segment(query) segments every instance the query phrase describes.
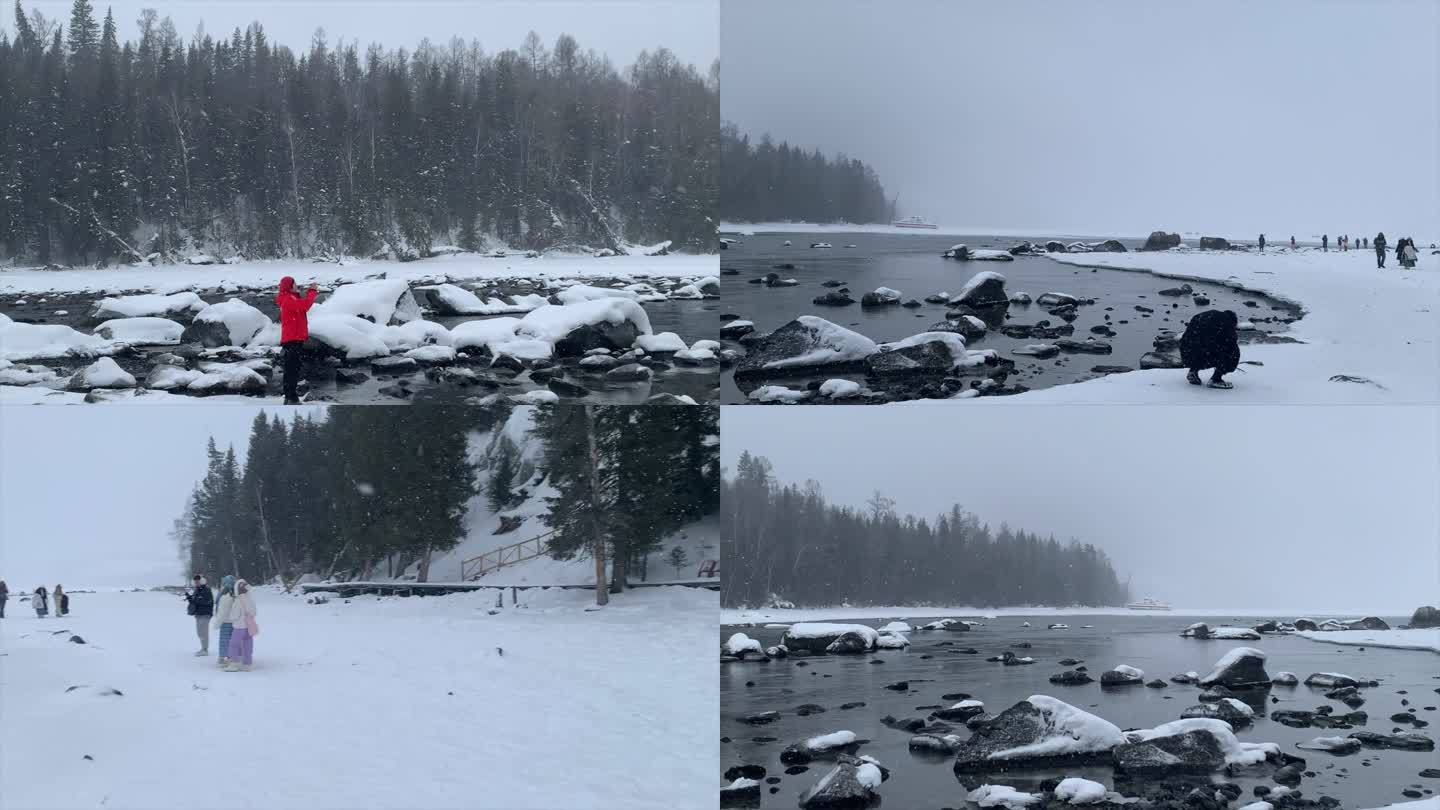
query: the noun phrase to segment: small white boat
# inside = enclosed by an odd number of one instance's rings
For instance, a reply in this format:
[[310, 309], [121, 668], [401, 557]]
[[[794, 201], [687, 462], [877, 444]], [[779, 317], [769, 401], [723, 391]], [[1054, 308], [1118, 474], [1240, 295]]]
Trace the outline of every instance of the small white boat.
[[825, 242], [818, 242], [810, 244], [810, 248], [815, 249], [829, 249], [834, 248], [832, 244]]
[[1167, 611], [1171, 611], [1171, 606], [1165, 602], [1148, 597], [1126, 604], [1126, 608], [1132, 610]]
[[926, 221], [921, 217], [917, 216], [913, 216], [897, 220], [892, 222], [892, 226], [902, 228], [927, 229], [937, 229], [937, 225]]

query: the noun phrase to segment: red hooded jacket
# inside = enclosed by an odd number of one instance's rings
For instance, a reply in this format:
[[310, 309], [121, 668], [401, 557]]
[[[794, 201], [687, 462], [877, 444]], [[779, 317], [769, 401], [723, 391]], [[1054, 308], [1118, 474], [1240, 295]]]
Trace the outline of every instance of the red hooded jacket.
[[287, 276], [282, 278], [276, 300], [281, 316], [281, 343], [302, 342], [309, 338], [307, 313], [316, 300], [317, 291], [312, 287], [303, 298], [295, 292], [295, 280], [291, 277]]

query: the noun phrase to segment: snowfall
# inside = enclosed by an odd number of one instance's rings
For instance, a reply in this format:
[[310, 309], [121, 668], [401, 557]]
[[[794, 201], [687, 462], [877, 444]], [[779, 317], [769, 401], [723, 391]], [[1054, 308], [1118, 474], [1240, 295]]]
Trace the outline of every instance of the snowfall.
[[579, 590], [523, 590], [520, 605], [493, 614], [494, 591], [435, 597], [359, 597], [314, 605], [274, 588], [257, 589], [258, 625], [253, 672], [218, 670], [215, 657], [196, 657], [197, 638], [180, 596], [164, 592], [74, 594], [69, 617], [39, 619], [14, 598], [0, 627], [4, 666], [0, 705], [6, 743], [0, 750], [0, 793], [5, 808], [143, 808], [192, 806], [238, 808], [520, 808], [599, 807], [710, 808], [719, 734], [712, 645], [717, 595], [701, 588], [670, 587], [631, 591], [592, 611], [593, 593]]

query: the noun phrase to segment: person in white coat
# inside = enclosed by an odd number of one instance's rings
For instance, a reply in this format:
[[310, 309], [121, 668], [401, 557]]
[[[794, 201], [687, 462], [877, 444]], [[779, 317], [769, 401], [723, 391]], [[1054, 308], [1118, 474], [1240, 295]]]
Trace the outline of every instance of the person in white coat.
[[253, 641], [258, 632], [256, 621], [256, 608], [249, 584], [245, 579], [239, 579], [235, 585], [235, 594], [228, 608], [228, 616], [234, 628], [227, 652], [228, 661], [225, 668], [226, 672], [250, 671], [253, 663]]
[[219, 632], [218, 657], [218, 665], [223, 668], [229, 663], [228, 650], [234, 627], [230, 612], [234, 602], [235, 577], [227, 574], [222, 580], [220, 597], [213, 621]]

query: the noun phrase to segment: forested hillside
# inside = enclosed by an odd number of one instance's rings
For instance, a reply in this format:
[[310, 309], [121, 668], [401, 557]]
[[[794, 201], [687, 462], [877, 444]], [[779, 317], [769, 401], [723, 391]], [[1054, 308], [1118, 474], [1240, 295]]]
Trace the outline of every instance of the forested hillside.
[[182, 38], [170, 21], [147, 9], [130, 39], [108, 11], [100, 21], [88, 0], [76, 0], [69, 20], [49, 20], [15, 2], [13, 29], [0, 36], [0, 259], [63, 264], [170, 259], [201, 251], [248, 257], [387, 254], [403, 260], [427, 255], [433, 246], [620, 249], [623, 244], [672, 240], [677, 248], [713, 250], [718, 160], [718, 65], [702, 73], [662, 48], [641, 54], [624, 70], [567, 35], [548, 47], [533, 34], [517, 49], [486, 53], [474, 42], [422, 43], [413, 51], [328, 42], [320, 31], [303, 51], [269, 40], [260, 21], [242, 31]]
[[842, 155], [828, 158], [817, 150], [810, 152], [783, 142], [776, 146], [767, 134], [755, 145], [732, 124], [726, 123], [721, 131], [721, 151], [720, 210], [722, 220], [734, 222], [772, 222], [781, 221], [871, 223], [889, 221], [891, 208], [877, 174], [866, 164]]
[[[329, 408], [320, 419], [257, 414], [244, 454], [211, 443], [205, 450], [209, 467], [172, 530], [184, 569], [213, 576], [235, 573], [257, 582], [280, 577], [397, 578], [411, 568], [420, 581], [428, 581], [430, 561], [465, 540], [475, 508], [499, 515], [536, 498], [525, 511], [539, 513], [541, 523], [507, 542], [533, 537], [544, 526], [555, 530], [548, 540], [550, 555], [558, 559], [589, 559], [596, 536], [603, 540], [614, 589], [622, 589], [632, 565], [657, 550], [668, 536], [718, 510], [718, 409], [653, 402], [638, 406], [458, 406]], [[591, 478], [589, 440], [593, 434], [598, 469]]]
[[726, 568], [722, 586], [722, 604], [727, 607], [760, 606], [778, 598], [801, 606], [856, 605], [934, 605], [989, 607], [1020, 606], [1121, 605], [1130, 598], [1105, 553], [1089, 544], [1061, 542], [1002, 525], [995, 530], [958, 506], [933, 521], [895, 513], [894, 502], [877, 492], [864, 510], [830, 504], [814, 481], [802, 487], [776, 482], [767, 459], [743, 453], [734, 474], [722, 483], [722, 556]]

